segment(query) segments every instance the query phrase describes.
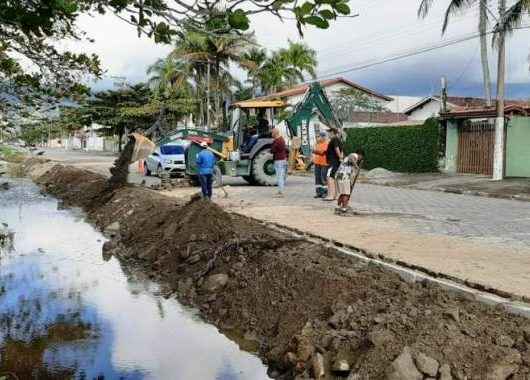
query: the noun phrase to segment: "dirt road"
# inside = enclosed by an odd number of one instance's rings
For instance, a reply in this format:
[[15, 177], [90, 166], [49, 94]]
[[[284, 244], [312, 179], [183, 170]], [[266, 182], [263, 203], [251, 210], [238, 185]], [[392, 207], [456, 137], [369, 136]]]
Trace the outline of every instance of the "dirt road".
[[[441, 273], [487, 287], [530, 298], [530, 203], [433, 192], [404, 189], [362, 184], [358, 185], [352, 198], [352, 206], [364, 215], [356, 217], [340, 217], [333, 213], [333, 205], [312, 198], [313, 190], [311, 178], [290, 177], [286, 197], [282, 199], [272, 199], [275, 189], [248, 186], [240, 180], [226, 179], [228, 199], [218, 192], [215, 201], [231, 211], [262, 220], [281, 224], [359, 248], [368, 252], [422, 267], [437, 273]], [[61, 152], [59, 159], [76, 166], [99, 172], [107, 170], [114, 158], [108, 158], [82, 153], [80, 157]], [[177, 197], [190, 194], [190, 189], [177, 189], [164, 193]], [[138, 182], [139, 175], [133, 175], [133, 181]], [[52, 152], [46, 155], [52, 159], [56, 157]]]

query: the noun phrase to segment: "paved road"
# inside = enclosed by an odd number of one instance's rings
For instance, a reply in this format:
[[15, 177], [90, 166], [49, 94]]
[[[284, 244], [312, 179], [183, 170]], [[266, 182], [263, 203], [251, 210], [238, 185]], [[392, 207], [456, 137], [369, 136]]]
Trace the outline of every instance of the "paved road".
[[[516, 201], [453, 194], [364, 184], [359, 183], [356, 187], [351, 200], [351, 205], [355, 210], [368, 212], [377, 217], [396, 218], [401, 220], [403, 226], [422, 233], [441, 234], [453, 236], [485, 238], [494, 241], [525, 245], [530, 247], [530, 202]], [[93, 170], [106, 175], [116, 156], [108, 153], [90, 153], [78, 151], [46, 150], [45, 157]], [[288, 181], [286, 197], [275, 201], [279, 205], [296, 205], [308, 208], [334, 208], [332, 204], [313, 199], [313, 181], [311, 177], [303, 177], [291, 176]], [[238, 195], [243, 200], [256, 203], [265, 198], [269, 198], [275, 191], [270, 188], [250, 187], [242, 179], [232, 178], [225, 178], [225, 184], [239, 190]], [[138, 183], [146, 178], [138, 174], [134, 165], [131, 168], [130, 182]], [[158, 182], [153, 178], [147, 178], [151, 182]]]
[[[374, 216], [399, 219], [405, 226], [422, 233], [442, 234], [453, 236], [487, 238], [493, 241], [502, 241], [517, 244], [523, 244], [530, 247], [530, 202], [516, 201], [453, 194], [364, 184], [357, 184], [351, 199], [351, 206], [356, 210], [370, 213]], [[308, 208], [335, 208], [333, 204], [313, 199], [312, 178], [290, 176], [285, 198], [274, 201], [279, 205], [297, 205]], [[251, 191], [238, 191], [238, 195], [243, 199], [255, 203], [266, 197], [270, 197], [273, 193], [270, 188], [253, 187]], [[226, 182], [238, 187], [242, 182], [231, 180]]]
[[[342, 217], [333, 214], [334, 204], [313, 199], [313, 178], [290, 176], [285, 198], [277, 199], [272, 197], [276, 190], [269, 187], [250, 187], [241, 179], [225, 178], [227, 198], [223, 197], [223, 192], [218, 191], [215, 200], [229, 210], [264, 220], [278, 223], [312, 233], [394, 259], [399, 260], [452, 276], [530, 298], [530, 203], [524, 202], [364, 184], [358, 184], [352, 196], [351, 204], [355, 210], [361, 211], [362, 216]], [[81, 153], [51, 152], [45, 154], [50, 158], [106, 174], [115, 157]], [[182, 197], [190, 194], [196, 189], [175, 189], [164, 193], [170, 196]], [[130, 178], [134, 182], [139, 182], [144, 178], [134, 171]]]

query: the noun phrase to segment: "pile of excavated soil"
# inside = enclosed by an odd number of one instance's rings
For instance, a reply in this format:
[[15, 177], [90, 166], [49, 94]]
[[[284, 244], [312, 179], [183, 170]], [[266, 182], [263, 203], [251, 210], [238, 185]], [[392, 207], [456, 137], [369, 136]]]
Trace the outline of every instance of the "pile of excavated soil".
[[508, 314], [501, 306], [496, 308], [464, 299], [428, 283], [407, 283], [394, 274], [331, 249], [272, 230], [254, 221], [225, 212], [214, 204], [202, 201], [182, 202], [141, 188], [125, 187], [100, 196], [106, 188], [102, 177], [67, 167], [56, 167], [40, 179], [47, 189], [63, 199], [86, 208], [91, 219], [114, 238], [104, 245], [104, 255], [116, 255], [126, 267], [141, 270], [164, 285], [167, 295], [175, 295], [181, 302], [196, 306], [204, 317], [216, 325], [230, 337], [242, 337], [241, 346], [253, 346], [269, 366], [271, 376], [284, 379], [444, 379], [530, 379], [530, 320]]

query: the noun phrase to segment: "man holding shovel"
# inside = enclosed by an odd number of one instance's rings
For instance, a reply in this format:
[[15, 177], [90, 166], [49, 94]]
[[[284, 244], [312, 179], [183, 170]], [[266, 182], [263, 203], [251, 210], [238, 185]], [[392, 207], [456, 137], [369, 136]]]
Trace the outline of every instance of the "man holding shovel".
[[201, 152], [197, 156], [196, 163], [199, 171], [198, 176], [201, 187], [203, 199], [207, 200], [211, 200], [212, 196], [213, 176], [216, 160], [215, 156], [208, 148], [208, 144], [205, 142], [200, 142]]
[[362, 166], [364, 158], [364, 151], [359, 148], [356, 152], [351, 154], [346, 157], [338, 169], [336, 177], [338, 200], [338, 207], [337, 211], [344, 213], [347, 211], [351, 195]]

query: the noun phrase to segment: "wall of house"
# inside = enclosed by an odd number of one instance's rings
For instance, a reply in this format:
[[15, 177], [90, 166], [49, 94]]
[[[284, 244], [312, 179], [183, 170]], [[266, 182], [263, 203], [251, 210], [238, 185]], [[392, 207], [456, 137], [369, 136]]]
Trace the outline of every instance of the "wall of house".
[[530, 177], [530, 117], [513, 117], [511, 120], [507, 129], [506, 154], [506, 177]]
[[409, 114], [409, 119], [414, 120], [426, 120], [432, 117], [438, 116], [440, 109], [440, 103], [437, 101], [431, 101], [427, 103], [422, 107], [418, 108]]
[[445, 172], [451, 174], [457, 174], [458, 144], [458, 132], [457, 123], [453, 121], [447, 121], [446, 145], [445, 164]]
[[403, 96], [399, 95], [387, 95], [393, 99], [393, 100], [388, 103], [387, 107], [391, 112], [400, 113], [415, 105], [421, 101], [424, 97]]

